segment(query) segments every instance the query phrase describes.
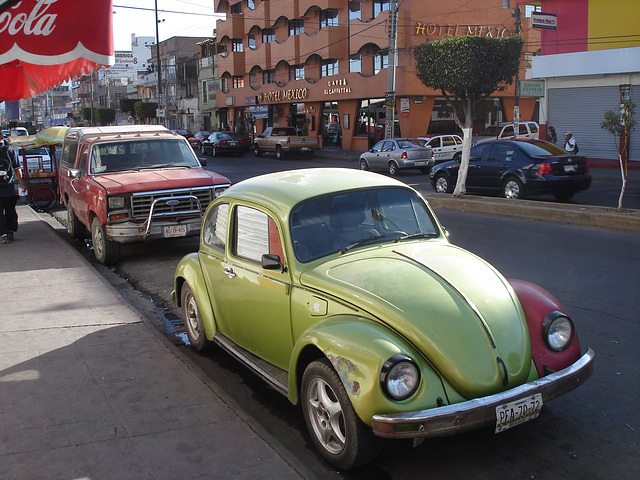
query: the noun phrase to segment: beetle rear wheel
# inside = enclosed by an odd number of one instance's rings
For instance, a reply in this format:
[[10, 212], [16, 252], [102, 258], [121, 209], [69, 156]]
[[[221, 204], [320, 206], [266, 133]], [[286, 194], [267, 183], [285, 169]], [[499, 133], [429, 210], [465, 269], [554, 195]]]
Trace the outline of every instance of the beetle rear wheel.
[[189, 285], [185, 282], [182, 287], [181, 292], [181, 300], [183, 319], [188, 338], [191, 345], [196, 351], [204, 351], [209, 350], [212, 346], [212, 342], [207, 339], [197, 303], [194, 295]]
[[311, 435], [313, 442], [320, 453], [327, 461], [341, 469], [348, 469], [367, 463], [375, 457], [381, 445], [381, 439], [375, 437], [370, 429], [359, 418], [355, 412], [344, 387], [339, 377], [327, 359], [313, 361], [306, 369], [303, 376], [301, 389], [302, 395], [302, 407], [306, 424]]

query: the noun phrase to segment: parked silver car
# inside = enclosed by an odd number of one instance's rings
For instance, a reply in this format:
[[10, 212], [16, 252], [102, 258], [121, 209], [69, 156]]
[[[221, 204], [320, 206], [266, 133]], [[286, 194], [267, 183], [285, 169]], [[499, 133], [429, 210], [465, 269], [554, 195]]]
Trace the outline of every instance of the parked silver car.
[[428, 146], [432, 148], [435, 156], [436, 163], [451, 160], [460, 160], [462, 151], [462, 145], [463, 141], [461, 137], [457, 135], [428, 135], [424, 137], [418, 137], [419, 139], [424, 141], [425, 146]]
[[367, 152], [360, 155], [360, 170], [386, 170], [393, 176], [397, 175], [400, 169], [418, 169], [423, 173], [428, 173], [435, 162], [433, 150], [429, 147], [424, 147], [424, 141], [416, 138], [397, 138], [381, 140], [377, 143]]

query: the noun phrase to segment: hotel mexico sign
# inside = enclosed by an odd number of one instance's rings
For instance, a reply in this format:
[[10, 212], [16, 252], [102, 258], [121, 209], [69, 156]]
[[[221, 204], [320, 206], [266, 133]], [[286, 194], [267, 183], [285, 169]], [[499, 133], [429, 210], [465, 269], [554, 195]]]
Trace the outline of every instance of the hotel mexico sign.
[[440, 25], [416, 22], [416, 35], [435, 37], [440, 37], [451, 36], [455, 37], [462, 36], [480, 36], [496, 38], [503, 38], [511, 35], [511, 31], [507, 28], [503, 26], [488, 25], [484, 26], [478, 25]]

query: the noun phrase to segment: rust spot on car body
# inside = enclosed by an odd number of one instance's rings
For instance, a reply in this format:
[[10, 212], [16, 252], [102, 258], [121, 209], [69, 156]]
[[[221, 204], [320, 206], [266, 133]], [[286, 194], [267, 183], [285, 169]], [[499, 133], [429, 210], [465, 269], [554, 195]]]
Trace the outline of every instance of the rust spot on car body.
[[339, 376], [346, 390], [349, 395], [359, 395], [360, 389], [360, 385], [358, 381], [350, 378], [352, 373], [359, 370], [358, 366], [345, 357], [332, 355], [328, 354], [327, 357], [331, 362]]

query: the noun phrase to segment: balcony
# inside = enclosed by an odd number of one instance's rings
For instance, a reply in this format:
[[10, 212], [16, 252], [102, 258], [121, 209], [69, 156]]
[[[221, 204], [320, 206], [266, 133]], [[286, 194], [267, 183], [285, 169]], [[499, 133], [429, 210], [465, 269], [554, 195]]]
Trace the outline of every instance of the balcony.
[[217, 38], [221, 38], [226, 35], [230, 38], [242, 38], [245, 33], [245, 26], [244, 28], [245, 19], [243, 15], [231, 15], [225, 20], [219, 20], [216, 25]]
[[229, 72], [233, 76], [243, 75], [245, 72], [245, 52], [229, 52], [226, 57], [219, 55], [217, 59], [218, 73], [219, 71], [220, 76], [225, 72]]
[[[271, 57], [276, 63], [280, 59], [286, 59], [290, 64], [303, 63], [303, 62], [299, 60], [300, 56], [300, 44], [302, 35], [295, 35], [288, 38], [283, 43], [275, 42], [271, 42]], [[276, 65], [265, 65], [266, 69]]]
[[271, 66], [271, 58], [272, 60], [271, 47], [272, 43], [265, 44], [261, 44], [256, 50], [249, 48], [245, 50], [245, 60], [246, 70], [249, 71], [254, 65], [258, 65], [264, 68]]
[[301, 61], [296, 63], [302, 63], [311, 55], [316, 54], [325, 59], [330, 58], [343, 58], [348, 57], [348, 51], [347, 28], [344, 26], [337, 26], [333, 27], [326, 27], [320, 30], [314, 35], [308, 35], [306, 34], [300, 35], [300, 51]]
[[350, 20], [350, 54], [355, 54], [366, 44], [370, 43], [375, 44], [384, 49], [389, 46], [389, 34], [386, 28], [386, 24], [384, 21], [384, 15], [388, 16], [388, 12], [384, 12], [373, 21], [375, 25], [370, 22], [363, 22], [360, 20]]

